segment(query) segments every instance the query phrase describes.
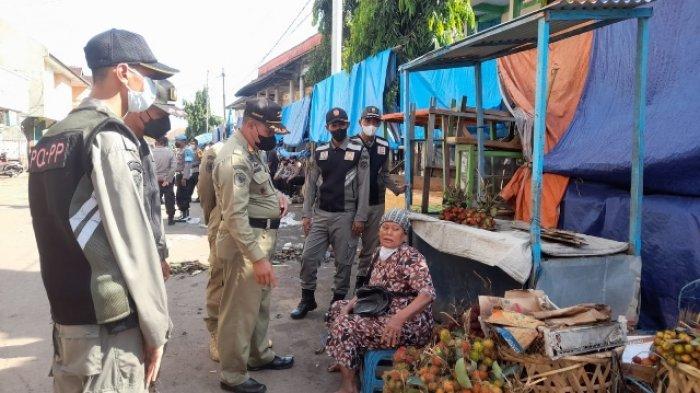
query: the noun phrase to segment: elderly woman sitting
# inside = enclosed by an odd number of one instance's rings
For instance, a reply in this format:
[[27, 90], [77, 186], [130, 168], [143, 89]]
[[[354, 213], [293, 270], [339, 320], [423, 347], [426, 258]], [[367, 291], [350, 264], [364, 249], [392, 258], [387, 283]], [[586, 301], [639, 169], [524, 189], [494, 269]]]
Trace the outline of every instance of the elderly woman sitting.
[[410, 224], [407, 210], [392, 209], [383, 216], [379, 231], [380, 247], [375, 254], [372, 265], [369, 286], [380, 286], [395, 294], [392, 298], [388, 312], [380, 316], [362, 316], [352, 313], [358, 300], [356, 296], [350, 301], [336, 301], [331, 308], [328, 321], [329, 340], [326, 349], [328, 354], [336, 360], [342, 375], [342, 384], [338, 393], [357, 393], [355, 374], [364, 351], [374, 349], [382, 349], [413, 345], [418, 346], [426, 345], [432, 333], [433, 323], [431, 304], [435, 297], [435, 293], [428, 267], [424, 257], [415, 249], [406, 244]]

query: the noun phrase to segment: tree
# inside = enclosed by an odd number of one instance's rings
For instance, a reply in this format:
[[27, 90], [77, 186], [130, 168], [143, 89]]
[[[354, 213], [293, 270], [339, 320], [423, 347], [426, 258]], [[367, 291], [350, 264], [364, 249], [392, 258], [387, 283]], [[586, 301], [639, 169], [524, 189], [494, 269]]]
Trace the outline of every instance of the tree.
[[[196, 92], [194, 102], [189, 102], [184, 99], [184, 109], [188, 125], [186, 129], [186, 134], [188, 138], [192, 138], [195, 136], [208, 132], [207, 125], [208, 101], [208, 92], [205, 87], [201, 90]], [[209, 115], [209, 128], [223, 123], [223, 118], [213, 115]]]
[[[476, 23], [470, 0], [346, 0], [344, 4], [344, 30], [343, 65], [347, 71], [356, 63], [385, 49], [400, 46], [399, 63], [418, 57], [429, 51], [465, 37], [467, 28], [473, 29]], [[331, 8], [332, 0], [315, 0], [313, 12], [315, 21], [324, 40], [312, 57], [307, 79], [312, 83], [322, 80], [330, 74], [330, 58]]]

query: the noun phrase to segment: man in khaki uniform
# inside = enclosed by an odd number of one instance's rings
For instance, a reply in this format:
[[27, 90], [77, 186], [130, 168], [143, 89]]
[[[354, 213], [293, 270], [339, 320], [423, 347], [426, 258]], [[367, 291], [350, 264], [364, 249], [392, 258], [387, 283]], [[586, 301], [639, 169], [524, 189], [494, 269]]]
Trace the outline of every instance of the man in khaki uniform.
[[240, 393], [266, 393], [266, 386], [249, 377], [247, 372], [267, 369], [278, 370], [292, 368], [294, 360], [292, 356], [278, 357], [269, 347], [267, 336], [271, 288], [277, 282], [269, 260], [274, 249], [281, 216], [287, 212], [287, 200], [274, 188], [263, 151], [273, 150], [276, 145], [275, 133], [286, 133], [281, 123], [281, 107], [267, 98], [249, 99], [246, 103], [242, 128], [227, 141], [219, 152], [213, 168], [213, 183], [222, 218], [216, 242], [217, 255], [222, 265], [224, 286], [220, 306], [218, 330], [218, 344], [221, 368], [220, 385], [222, 389]]
[[207, 315], [204, 319], [211, 337], [209, 349], [211, 359], [218, 362], [219, 358], [217, 346], [217, 332], [220, 300], [223, 287], [222, 267], [216, 253], [216, 239], [221, 219], [221, 212], [216, 202], [216, 197], [212, 178], [214, 163], [218, 153], [223, 144], [219, 142], [205, 150], [199, 167], [198, 191], [205, 223], [207, 227], [210, 250], [209, 262], [210, 268], [210, 275], [206, 290], [206, 303]]

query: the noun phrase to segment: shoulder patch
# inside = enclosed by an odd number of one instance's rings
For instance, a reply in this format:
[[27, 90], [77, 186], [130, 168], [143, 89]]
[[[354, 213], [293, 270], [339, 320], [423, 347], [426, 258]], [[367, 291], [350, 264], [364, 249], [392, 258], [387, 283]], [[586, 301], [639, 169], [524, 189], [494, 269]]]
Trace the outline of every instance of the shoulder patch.
[[315, 149], [318, 151], [325, 150], [329, 149], [329, 144], [325, 144], [320, 146], [319, 146]]
[[248, 176], [244, 173], [245, 172], [239, 171], [234, 174], [234, 185], [238, 187], [242, 187], [248, 184]]
[[74, 147], [68, 135], [63, 134], [55, 137], [46, 137], [31, 150], [29, 164], [29, 173], [36, 173], [65, 167], [70, 150]]

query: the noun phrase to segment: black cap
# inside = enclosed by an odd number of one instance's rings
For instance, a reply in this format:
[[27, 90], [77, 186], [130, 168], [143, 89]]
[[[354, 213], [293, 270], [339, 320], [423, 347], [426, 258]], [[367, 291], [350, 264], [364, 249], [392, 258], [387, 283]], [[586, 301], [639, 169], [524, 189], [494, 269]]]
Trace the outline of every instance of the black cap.
[[150, 77], [156, 80], [167, 78], [180, 71], [158, 62], [149, 47], [144, 38], [138, 34], [124, 30], [115, 29], [111, 29], [95, 36], [89, 40], [84, 49], [85, 55], [89, 68], [94, 69], [113, 66], [120, 63], [137, 64], [154, 72]]
[[375, 106], [367, 106], [363, 111], [361, 117], [361, 119], [366, 118], [374, 118], [381, 119], [381, 111]]
[[245, 104], [244, 117], [248, 117], [264, 123], [268, 127], [273, 129], [276, 134], [286, 134], [288, 132], [281, 120], [281, 113], [282, 109], [280, 105], [269, 99], [262, 97], [260, 98], [251, 98], [246, 100]]
[[177, 93], [173, 84], [167, 80], [159, 80], [155, 82], [157, 92], [155, 101], [153, 105], [164, 111], [170, 115], [181, 117], [185, 117], [185, 113], [183, 109], [176, 106], [174, 101], [177, 101]]
[[341, 108], [337, 107], [335, 107], [328, 111], [326, 115], [326, 124], [330, 124], [334, 122], [348, 122], [348, 116], [345, 110]]

